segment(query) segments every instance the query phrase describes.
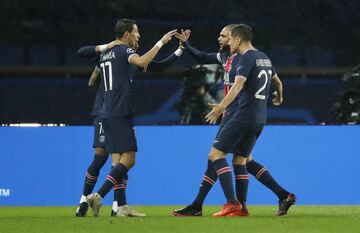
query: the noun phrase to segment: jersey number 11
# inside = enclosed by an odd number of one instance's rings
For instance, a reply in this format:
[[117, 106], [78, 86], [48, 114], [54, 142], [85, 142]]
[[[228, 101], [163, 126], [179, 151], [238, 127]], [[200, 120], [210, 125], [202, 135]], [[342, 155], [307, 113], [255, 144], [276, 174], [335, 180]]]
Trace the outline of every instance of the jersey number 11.
[[[112, 68], [112, 66], [111, 62], [108, 61], [104, 63], [99, 64], [102, 70], [104, 81], [104, 85], [105, 91], [112, 90], [113, 86]], [[108, 75], [106, 75], [106, 67], [108, 67]]]

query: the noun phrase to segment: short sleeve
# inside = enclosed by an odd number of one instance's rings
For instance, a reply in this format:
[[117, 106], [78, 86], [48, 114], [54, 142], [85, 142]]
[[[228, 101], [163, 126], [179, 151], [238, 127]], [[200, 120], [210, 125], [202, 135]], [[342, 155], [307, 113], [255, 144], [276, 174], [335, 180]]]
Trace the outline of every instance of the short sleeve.
[[133, 49], [129, 47], [126, 47], [126, 58], [129, 63], [130, 63], [130, 58], [135, 55], [137, 55]]
[[236, 75], [234, 76], [242, 76], [246, 78], [246, 79], [248, 78], [252, 68], [254, 64], [253, 61], [250, 56], [244, 55], [239, 59], [239, 62], [236, 68]]

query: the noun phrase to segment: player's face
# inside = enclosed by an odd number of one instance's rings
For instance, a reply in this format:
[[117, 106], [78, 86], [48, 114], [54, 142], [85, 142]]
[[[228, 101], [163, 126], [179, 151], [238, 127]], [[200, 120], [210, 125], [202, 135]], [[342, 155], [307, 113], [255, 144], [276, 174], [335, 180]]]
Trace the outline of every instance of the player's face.
[[238, 45], [237, 40], [238, 42], [237, 38], [232, 37], [231, 33], [229, 33], [229, 37], [228, 44], [230, 48], [230, 53], [232, 54], [237, 52], [239, 47], [239, 43]]
[[129, 35], [129, 45], [132, 49], [137, 50], [139, 47], [139, 40], [140, 36], [137, 25], [135, 24], [134, 23], [133, 28]]
[[229, 39], [229, 30], [228, 30], [225, 28], [223, 28], [219, 35], [218, 40], [220, 48], [219, 51], [221, 52], [225, 52], [229, 49], [228, 45]]

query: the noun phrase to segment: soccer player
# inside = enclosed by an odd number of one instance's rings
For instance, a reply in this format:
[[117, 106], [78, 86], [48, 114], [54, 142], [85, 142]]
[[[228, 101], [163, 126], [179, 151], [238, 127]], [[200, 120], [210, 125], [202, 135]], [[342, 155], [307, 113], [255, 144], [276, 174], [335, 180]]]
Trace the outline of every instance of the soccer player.
[[[76, 211], [75, 216], [80, 217], [86, 216], [88, 209], [89, 205], [86, 201], [86, 196], [92, 192], [97, 180], [100, 171], [103, 166], [106, 162], [108, 158], [108, 154], [105, 148], [105, 137], [100, 116], [100, 112], [103, 104], [103, 93], [101, 85], [99, 85], [97, 91], [96, 97], [93, 106], [91, 114], [93, 118], [94, 132], [93, 142], [93, 146], [95, 154], [93, 159], [85, 174], [85, 178], [82, 196], [81, 196], [79, 205]], [[89, 87], [94, 87], [96, 82], [100, 74], [100, 70], [98, 66], [96, 66], [93, 71], [88, 83]], [[103, 49], [110, 49], [114, 47], [118, 42], [114, 41], [106, 45], [98, 46], [93, 46], [94, 52], [100, 52], [100, 48]], [[78, 54], [81, 57], [85, 57], [81, 48]], [[89, 58], [93, 58], [97, 55], [95, 53]]]
[[[105, 137], [101, 119], [100, 114], [103, 102], [103, 87], [99, 85], [92, 111], [92, 115], [94, 118], [93, 122], [94, 124], [94, 137], [93, 146], [95, 150], [95, 155], [92, 162], [88, 168], [86, 172], [83, 191], [82, 195], [80, 199], [80, 203], [76, 211], [75, 216], [80, 217], [85, 217], [87, 213], [89, 205], [86, 201], [86, 196], [92, 192], [97, 180], [99, 173], [103, 166], [106, 162], [108, 158], [108, 154], [105, 148]], [[114, 200], [111, 212], [111, 216], [124, 216], [141, 217], [146, 215], [137, 211], [131, 208], [127, 205], [125, 189], [126, 189], [128, 177], [124, 177], [122, 184], [118, 188], [114, 190]], [[88, 85], [92, 87], [99, 81], [100, 69], [96, 66], [89, 80]], [[116, 165], [116, 161], [112, 161], [112, 166]]]
[[[234, 153], [233, 162], [235, 177], [237, 199], [242, 203], [242, 216], [247, 216], [249, 213], [246, 207], [246, 202], [248, 178], [247, 170], [257, 179], [263, 184], [273, 191], [279, 197], [279, 209], [277, 213], [279, 215], [287, 214], [284, 210], [284, 205], [295, 202], [295, 196], [282, 188], [272, 177], [265, 167], [253, 160], [251, 154], [247, 159], [246, 168], [241, 163], [241, 161], [235, 151], [230, 151]], [[223, 64], [225, 73], [224, 74], [224, 94], [226, 95], [234, 83], [235, 77], [236, 66], [241, 56], [240, 54], [235, 52], [229, 54], [229, 48], [228, 43], [230, 30], [236, 26], [235, 24], [229, 24], [220, 33], [218, 40], [219, 41], [220, 49], [218, 53], [208, 53], [202, 52], [192, 47], [187, 40], [190, 34], [190, 30], [187, 30], [185, 44], [186, 48], [195, 59], [203, 63], [212, 63], [219, 62]], [[203, 178], [198, 194], [192, 204], [181, 209], [173, 211], [173, 215], [178, 216], [202, 216], [202, 206], [205, 198], [217, 180], [217, 176], [210, 160], [209, 159], [207, 169]], [[225, 110], [218, 133], [219, 134], [224, 125], [230, 120], [238, 102], [236, 98]]]
[[133, 127], [134, 126], [132, 118], [133, 114], [133, 92], [132, 81], [138, 67], [146, 68], [156, 55], [161, 47], [172, 39], [177, 33], [175, 29], [165, 34], [155, 45], [155, 46], [142, 56], [137, 55], [133, 48], [138, 48], [140, 35], [135, 21], [127, 19], [120, 19], [115, 26], [115, 34], [117, 39], [121, 44], [113, 48], [102, 53], [100, 59], [101, 74], [104, 90], [104, 107], [101, 115], [106, 138], [105, 145], [106, 150], [112, 154], [114, 160], [118, 161], [117, 165], [112, 169], [107, 177], [105, 182], [97, 192], [87, 196], [87, 201], [92, 209], [94, 216], [98, 216], [101, 205], [102, 199], [112, 188], [118, 187], [131, 168], [135, 163], [135, 153], [137, 150], [137, 144]]
[[[94, 134], [94, 147], [97, 152], [92, 163], [88, 169], [86, 174], [83, 194], [80, 200], [80, 204], [75, 215], [81, 217], [86, 216], [88, 208], [88, 204], [86, 201], [86, 196], [91, 193], [96, 182], [98, 174], [106, 161], [108, 154], [105, 149], [105, 141], [104, 131], [101, 123], [100, 112], [103, 101], [103, 87], [99, 85], [97, 94], [93, 108], [92, 115], [95, 117], [94, 122], [95, 129]], [[114, 190], [114, 200], [111, 213], [111, 216], [124, 216], [141, 217], [146, 215], [137, 211], [127, 206], [125, 189], [126, 189], [128, 179], [127, 174], [123, 180], [122, 184], [118, 185]], [[160, 61], [153, 60], [146, 69], [150, 71], [161, 71], [173, 64], [182, 54], [185, 47], [180, 46], [176, 51], [166, 58]], [[79, 49], [78, 56], [85, 58], [94, 58], [100, 53], [121, 44], [118, 40], [117, 40], [105, 45], [91, 46], [86, 46]], [[94, 86], [99, 80], [101, 70], [99, 69], [100, 65], [98, 65], [94, 70], [89, 82], [89, 86]], [[116, 165], [118, 161], [112, 161], [112, 167]], [[100, 157], [97, 155], [102, 155], [106, 157]], [[132, 48], [136, 51], [137, 47]]]

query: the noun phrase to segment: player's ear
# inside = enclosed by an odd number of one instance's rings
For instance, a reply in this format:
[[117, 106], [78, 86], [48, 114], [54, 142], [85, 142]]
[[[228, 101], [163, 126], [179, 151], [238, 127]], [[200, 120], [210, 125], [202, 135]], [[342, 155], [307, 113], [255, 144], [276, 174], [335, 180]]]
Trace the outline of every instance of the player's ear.
[[127, 31], [125, 31], [123, 35], [124, 40], [125, 39], [128, 39], [129, 38], [129, 34], [131, 34]]
[[236, 37], [236, 42], [239, 46], [241, 44], [241, 40], [240, 37]]

